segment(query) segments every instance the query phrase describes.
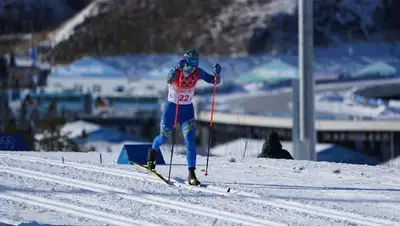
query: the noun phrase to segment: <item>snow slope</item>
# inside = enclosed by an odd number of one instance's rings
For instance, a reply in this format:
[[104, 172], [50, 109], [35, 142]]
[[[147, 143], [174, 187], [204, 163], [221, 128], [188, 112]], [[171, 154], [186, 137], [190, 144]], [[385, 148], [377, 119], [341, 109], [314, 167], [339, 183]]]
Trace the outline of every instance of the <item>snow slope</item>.
[[400, 169], [400, 156], [395, 158], [394, 158], [383, 164], [384, 165], [388, 167]]
[[50, 33], [49, 34], [49, 40], [45, 40], [50, 42], [51, 46], [51, 47], [55, 47], [57, 45], [61, 42], [68, 39], [73, 33], [75, 28], [82, 23], [88, 18], [94, 16], [98, 15], [98, 4], [99, 4], [108, 0], [95, 0], [97, 1], [93, 1], [81, 11], [74, 16], [70, 19], [65, 22], [61, 26]]
[[[292, 38], [297, 36], [297, 32], [295, 26], [297, 19], [287, 21], [283, 18], [296, 14], [297, 0], [275, 0], [265, 1], [235, 0], [226, 5], [215, 18], [210, 18], [207, 23], [212, 39], [217, 39], [217, 37], [221, 37], [229, 43], [230, 52], [234, 55], [246, 55], [246, 52], [239, 52], [247, 49], [240, 46], [248, 43], [251, 37], [257, 33], [253, 31], [257, 28], [264, 28], [272, 34], [266, 39], [264, 39], [264, 45], [275, 45], [275, 48], [266, 50], [273, 54], [272, 49], [291, 50], [287, 52], [297, 52], [297, 40]], [[314, 3], [314, 11], [315, 33], [320, 36], [315, 37], [317, 44], [319, 40], [329, 41], [333, 48], [341, 47], [348, 52], [348, 37], [347, 33], [350, 29], [356, 36], [364, 37], [367, 39], [374, 35], [373, 30], [379, 30], [379, 35], [382, 35], [384, 28], [380, 27], [378, 16], [375, 15], [378, 10], [384, 8], [383, 0], [359, 0], [355, 1], [341, 0], [334, 1], [316, 0]], [[198, 35], [196, 43], [205, 43], [209, 42], [208, 34]], [[363, 40], [363, 38], [357, 38], [353, 44], [357, 43], [357, 40]], [[235, 29], [229, 30], [234, 25]], [[322, 48], [325, 53], [327, 48]], [[344, 39], [343, 33], [346, 34]], [[370, 44], [374, 49], [374, 45]], [[386, 25], [390, 22], [385, 22]]]
[[[211, 184], [208, 188], [191, 187], [183, 184], [179, 187], [167, 185], [133, 166], [114, 164], [118, 154], [103, 154], [104, 164], [98, 164], [98, 153], [30, 153], [0, 152], [0, 176], [2, 182], [0, 186], [0, 219], [5, 219], [11, 222], [35, 222], [39, 224], [68, 225], [375, 225], [400, 225], [400, 172], [389, 168], [315, 162], [259, 159], [248, 159], [232, 163], [223, 158], [214, 157], [210, 159], [210, 175], [206, 178], [203, 173], [205, 157], [198, 157], [198, 178], [205, 183]], [[182, 180], [186, 177], [185, 160], [184, 156], [174, 156], [174, 164], [172, 170], [173, 179]], [[167, 175], [168, 165], [162, 165], [157, 168], [163, 175]], [[62, 155], [65, 159], [65, 165], [60, 161]], [[229, 186], [230, 192], [225, 192]]]

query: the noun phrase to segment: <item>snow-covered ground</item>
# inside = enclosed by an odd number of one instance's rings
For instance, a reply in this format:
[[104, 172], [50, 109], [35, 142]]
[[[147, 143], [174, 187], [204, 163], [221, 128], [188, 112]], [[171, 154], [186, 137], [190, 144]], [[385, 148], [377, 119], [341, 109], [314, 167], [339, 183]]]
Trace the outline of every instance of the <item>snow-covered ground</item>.
[[[210, 153], [216, 156], [223, 156], [229, 158], [236, 158], [234, 159], [241, 158], [243, 159], [248, 158], [255, 158], [261, 153], [262, 147], [265, 141], [260, 139], [249, 139], [241, 138], [224, 144], [218, 145], [210, 149]], [[292, 142], [285, 141], [281, 141], [282, 148], [286, 150], [294, 157], [294, 153], [293, 146]], [[316, 152], [319, 152], [332, 146], [334, 144], [322, 143], [316, 143]]]
[[98, 1], [93, 1], [81, 11], [74, 16], [68, 20], [63, 24], [53, 31], [48, 35], [48, 40], [44, 41], [50, 43], [51, 47], [55, 47], [57, 45], [61, 42], [66, 40], [70, 38], [71, 34], [72, 36], [74, 32], [74, 30], [77, 26], [81, 24], [88, 18], [95, 16], [99, 13], [98, 10], [98, 4], [99, 4], [108, 0], [96, 0]]
[[400, 155], [399, 157], [392, 159], [387, 162], [383, 164], [382, 165], [388, 166], [386, 167], [396, 168], [400, 169]]
[[[167, 185], [133, 166], [115, 164], [118, 153], [102, 153], [103, 164], [99, 164], [99, 153], [78, 153], [0, 152], [1, 189], [0, 196], [0, 219], [14, 224], [33, 222], [38, 224], [63, 225], [375, 225], [400, 225], [400, 171], [383, 166], [369, 166], [299, 161], [247, 158], [231, 162], [226, 157], [211, 157], [208, 177], [204, 177], [206, 158], [199, 156], [197, 170], [199, 179], [204, 183], [209, 184], [208, 188], [193, 187], [185, 185], [177, 186]], [[184, 180], [187, 175], [184, 156], [175, 155], [172, 170], [172, 179]], [[156, 168], [166, 177], [169, 165], [160, 165]], [[169, 154], [164, 152], [164, 159], [169, 162]], [[62, 164], [61, 156], [66, 160]]]

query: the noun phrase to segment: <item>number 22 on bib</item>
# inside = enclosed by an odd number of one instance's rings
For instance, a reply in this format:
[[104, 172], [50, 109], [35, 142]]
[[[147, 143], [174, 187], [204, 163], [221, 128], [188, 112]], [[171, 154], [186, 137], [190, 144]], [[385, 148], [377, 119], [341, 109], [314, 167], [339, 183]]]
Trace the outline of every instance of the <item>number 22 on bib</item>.
[[196, 85], [198, 80], [197, 69], [194, 73], [188, 76], [181, 76], [181, 86], [178, 98], [178, 94], [179, 81], [178, 77], [173, 83], [169, 85], [168, 100], [169, 101], [175, 103], [179, 100], [179, 104], [185, 105], [190, 104], [192, 103], [193, 95], [194, 97], [195, 87]]

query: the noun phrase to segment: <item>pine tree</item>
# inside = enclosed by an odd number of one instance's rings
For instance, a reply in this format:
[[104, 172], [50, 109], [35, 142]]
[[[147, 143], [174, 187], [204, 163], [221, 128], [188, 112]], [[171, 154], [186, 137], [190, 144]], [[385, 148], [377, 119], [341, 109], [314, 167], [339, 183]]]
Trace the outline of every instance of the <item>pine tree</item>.
[[54, 99], [49, 106], [47, 114], [44, 118], [40, 120], [40, 127], [43, 137], [39, 142], [41, 147], [44, 151], [58, 151], [65, 152], [63, 151], [74, 152], [79, 152], [83, 150], [79, 145], [65, 134], [61, 134], [61, 130], [62, 126], [66, 123], [65, 119], [57, 115], [57, 103]]

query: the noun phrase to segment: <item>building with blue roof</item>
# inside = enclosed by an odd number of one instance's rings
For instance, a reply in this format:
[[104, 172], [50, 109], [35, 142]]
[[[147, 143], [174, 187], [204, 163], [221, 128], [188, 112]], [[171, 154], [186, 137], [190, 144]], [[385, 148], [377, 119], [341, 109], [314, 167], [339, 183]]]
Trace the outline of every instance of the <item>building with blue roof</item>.
[[125, 85], [129, 82], [128, 78], [124, 72], [108, 64], [93, 57], [83, 57], [69, 65], [57, 66], [52, 72], [48, 79], [49, 86], [55, 87], [59, 87], [64, 90], [71, 89], [81, 93], [89, 91], [96, 93], [114, 93], [115, 88], [120, 86]]
[[[140, 80], [141, 82], [145, 81], [154, 82], [164, 81], [170, 69], [174, 67], [181, 57], [181, 54], [168, 54], [150, 55], [115, 56], [99, 57], [85, 57], [75, 61], [70, 65], [56, 67], [49, 79], [49, 84], [57, 84], [61, 86], [80, 87], [85, 91], [97, 87], [101, 87], [101, 90], [108, 90], [111, 94], [118, 87], [124, 89], [128, 89], [127, 84], [136, 83]], [[298, 58], [294, 55], [278, 55], [276, 56], [244, 56], [240, 57], [220, 56], [201, 56], [200, 61], [200, 67], [211, 73], [214, 64], [219, 61], [223, 68], [223, 75], [222, 84], [243, 84], [255, 82], [277, 82], [297, 77]], [[377, 64], [386, 64], [395, 68], [400, 65], [400, 59], [393, 57], [345, 56], [335, 57], [326, 55], [316, 57], [313, 64], [314, 76], [318, 79], [333, 79], [340, 78], [344, 75], [348, 76], [361, 72], [373, 62], [383, 62]], [[200, 81], [197, 89], [203, 89], [209, 86], [201, 81]]]
[[113, 128], [102, 128], [102, 127], [98, 129], [87, 133], [87, 137], [83, 138], [80, 137], [74, 138], [74, 141], [78, 143], [93, 142], [97, 142], [99, 141], [111, 143], [132, 142], [147, 142], [149, 141], [142, 138], [132, 136]]
[[353, 76], [362, 77], [375, 76], [379, 75], [384, 76], [393, 76], [397, 73], [397, 69], [389, 64], [382, 61], [378, 61], [370, 64], [359, 70], [353, 74]]
[[126, 78], [125, 74], [121, 71], [95, 58], [91, 57], [84, 57], [75, 61], [69, 65], [61, 66], [56, 67], [52, 72], [51, 77], [67, 77], [72, 78], [76, 77], [93, 78]]
[[[130, 135], [117, 129], [108, 127], [103, 127], [97, 124], [92, 123], [84, 121], [75, 121], [65, 124], [61, 129], [61, 134], [68, 136], [71, 139], [78, 143], [95, 142], [101, 141], [102, 142], [117, 143], [126, 142], [148, 142], [148, 141], [140, 137]], [[85, 134], [85, 136], [82, 135]]]
[[242, 75], [236, 80], [238, 84], [252, 83], [263, 82], [272, 83], [276, 83], [285, 80], [290, 80], [298, 77], [298, 72], [297, 68], [279, 59], [273, 59], [267, 63], [253, 69], [247, 73]]

